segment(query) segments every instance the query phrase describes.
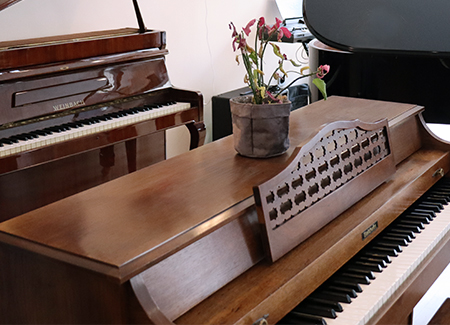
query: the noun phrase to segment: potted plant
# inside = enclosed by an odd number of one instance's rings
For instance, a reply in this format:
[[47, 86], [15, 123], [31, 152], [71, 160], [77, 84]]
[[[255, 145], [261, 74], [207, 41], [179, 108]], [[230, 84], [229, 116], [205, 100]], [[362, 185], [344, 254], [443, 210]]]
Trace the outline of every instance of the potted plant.
[[[262, 16], [259, 20], [252, 19], [239, 33], [232, 22], [229, 26], [232, 31], [232, 50], [241, 52], [235, 57], [238, 64], [242, 61], [246, 70], [244, 81], [249, 85], [252, 95], [238, 97], [230, 99], [230, 109], [232, 114], [235, 149], [239, 154], [249, 157], [270, 157], [282, 154], [289, 148], [289, 119], [291, 104], [284, 93], [293, 84], [299, 79], [314, 76], [313, 83], [321, 92], [326, 100], [326, 85], [322, 79], [328, 72], [330, 68], [327, 64], [320, 66], [317, 71], [310, 72], [308, 67], [303, 67], [295, 61], [287, 58], [285, 54], [281, 53], [279, 45], [269, 40], [274, 39], [280, 40], [284, 36], [290, 38], [291, 34], [287, 28], [282, 26], [282, 20], [276, 19], [275, 25], [266, 25], [265, 20]], [[271, 74], [264, 73], [264, 55], [270, 47], [278, 59], [278, 65]], [[280, 86], [281, 80], [288, 76], [288, 72], [299, 74], [295, 79], [284, 87]], [[251, 34], [251, 29], [256, 23], [256, 34], [253, 47], [249, 45], [247, 38]], [[283, 65], [287, 62], [299, 71], [287, 71]]]

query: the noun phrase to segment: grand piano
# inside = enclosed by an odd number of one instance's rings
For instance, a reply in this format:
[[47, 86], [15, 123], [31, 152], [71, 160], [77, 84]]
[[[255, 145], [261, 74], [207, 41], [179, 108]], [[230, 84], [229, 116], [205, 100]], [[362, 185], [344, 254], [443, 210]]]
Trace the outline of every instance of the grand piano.
[[[0, 220], [6, 220], [49, 203], [132, 172], [166, 158], [166, 143], [164, 130], [185, 124], [190, 133], [190, 149], [196, 148], [203, 143], [205, 132], [203, 121], [203, 98], [200, 92], [179, 89], [171, 85], [165, 63], [167, 53], [165, 32], [146, 29], [137, 2], [133, 1], [139, 27], [5, 42], [0, 43], [0, 204]], [[0, 0], [0, 10], [5, 10], [19, 0]]]
[[235, 152], [231, 135], [219, 140], [0, 223], [0, 323], [17, 324], [36, 323], [135, 324], [409, 324], [415, 305], [450, 261], [450, 182], [447, 177], [450, 166], [450, 144], [432, 135], [423, 119], [423, 107], [418, 105], [334, 96], [292, 112], [290, 120], [291, 148], [283, 155], [268, 159], [253, 159], [240, 156]]
[[[413, 3], [403, 0], [394, 2], [385, 0], [375, 1], [348, 1], [341, 3], [324, 0], [303, 0], [304, 20], [316, 39], [309, 43], [311, 65], [330, 64], [333, 68], [326, 77], [328, 94], [342, 96], [420, 104], [426, 107], [424, 117], [427, 122], [450, 124], [450, 113], [446, 96], [449, 86], [450, 74], [449, 63], [450, 51], [449, 32], [446, 13], [450, 10], [449, 3], [445, 1], [436, 1], [431, 5], [426, 2]], [[320, 96], [313, 88], [314, 101]]]

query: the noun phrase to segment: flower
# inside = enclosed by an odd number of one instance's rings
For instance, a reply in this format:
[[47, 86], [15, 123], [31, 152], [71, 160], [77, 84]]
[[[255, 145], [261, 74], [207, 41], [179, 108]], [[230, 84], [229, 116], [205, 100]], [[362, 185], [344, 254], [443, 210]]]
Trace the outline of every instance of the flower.
[[[286, 71], [283, 64], [287, 61], [296, 68], [300, 68], [300, 64], [293, 60], [289, 59], [286, 54], [282, 54], [279, 46], [269, 40], [276, 39], [279, 41], [284, 37], [290, 38], [291, 34], [289, 30], [282, 25], [282, 21], [277, 18], [274, 25], [267, 25], [263, 16], [259, 20], [253, 19], [239, 32], [236, 29], [235, 25], [231, 22], [228, 27], [232, 30], [232, 45], [233, 51], [241, 51], [236, 57], [236, 61], [240, 64], [240, 56], [246, 69], [246, 73], [244, 80], [251, 88], [253, 95], [253, 102], [256, 104], [282, 102], [281, 94], [289, 87], [298, 80], [306, 77], [315, 76], [313, 82], [321, 92], [324, 98], [327, 99], [326, 90], [326, 85], [322, 78], [330, 71], [330, 65], [323, 65], [313, 72], [309, 71], [309, 67], [303, 67], [298, 71]], [[278, 65], [273, 73], [268, 76], [268, 83], [265, 82], [264, 62], [263, 58], [266, 50], [269, 43], [274, 54], [279, 58]], [[288, 72], [298, 73], [298, 77], [286, 86], [282, 88], [278, 87], [282, 79], [288, 76]], [[252, 27], [256, 24], [256, 34], [254, 48], [248, 44], [247, 39], [251, 32]]]

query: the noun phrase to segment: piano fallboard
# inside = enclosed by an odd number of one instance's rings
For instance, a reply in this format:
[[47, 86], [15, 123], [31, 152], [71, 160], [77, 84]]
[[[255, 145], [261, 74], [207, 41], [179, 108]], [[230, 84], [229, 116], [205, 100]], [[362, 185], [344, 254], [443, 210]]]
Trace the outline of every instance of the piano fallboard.
[[[388, 225], [441, 177], [434, 172], [442, 167], [447, 172], [449, 165], [448, 145], [429, 134], [419, 115], [423, 108], [412, 105], [338, 97], [331, 97], [326, 101], [317, 102], [291, 114], [290, 137], [293, 146], [306, 143], [324, 123], [355, 118], [374, 123], [384, 116], [388, 119], [396, 168], [395, 175], [272, 265], [264, 257], [251, 187], [274, 176], [289, 163], [294, 147], [282, 156], [265, 160], [244, 158], [235, 154], [232, 137], [228, 137], [118, 179], [67, 198], [0, 224], [0, 258], [9, 260], [0, 276], [0, 298], [9, 305], [0, 307], [1, 321], [32, 322], [79, 322], [148, 323], [151, 316], [163, 314], [174, 323], [208, 324], [229, 323], [252, 324], [267, 313], [269, 324], [277, 322], [372, 239], [372, 235], [362, 241], [361, 234], [376, 221], [380, 225], [374, 236]], [[58, 299], [59, 285], [74, 291], [67, 304]], [[31, 293], [28, 288], [36, 288], [35, 278], [45, 277], [41, 288]], [[47, 290], [45, 302], [38, 298], [40, 290]], [[143, 281], [141, 287], [132, 286], [138, 276]], [[147, 300], [135, 296], [142, 291], [147, 292]], [[24, 313], [19, 306], [36, 306], [40, 308], [31, 308]], [[82, 311], [77, 307], [87, 305], [90, 309]]]

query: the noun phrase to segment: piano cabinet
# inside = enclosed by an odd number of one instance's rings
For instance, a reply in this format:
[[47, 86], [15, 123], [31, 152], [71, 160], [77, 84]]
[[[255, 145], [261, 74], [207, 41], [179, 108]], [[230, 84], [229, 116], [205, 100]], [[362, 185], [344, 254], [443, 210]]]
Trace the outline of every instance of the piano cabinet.
[[[205, 128], [203, 121], [203, 96], [199, 92], [179, 89], [171, 85], [165, 63], [165, 32], [149, 31], [143, 34], [132, 33], [132, 29], [106, 37], [97, 32], [82, 40], [61, 42], [61, 36], [55, 44], [47, 40], [41, 45], [0, 48], [0, 96], [1, 100], [0, 133], [0, 221], [8, 219], [160, 161], [166, 159], [166, 140], [164, 131], [170, 128], [185, 125], [190, 133], [190, 150], [204, 144]], [[71, 130], [57, 138], [54, 129], [52, 134], [39, 135], [39, 139], [20, 140], [18, 145], [6, 142], [13, 137], [76, 124]], [[57, 52], [57, 61], [42, 61], [53, 58], [39, 55], [48, 50], [47, 42], [66, 49]], [[63, 58], [65, 52], [73, 53], [72, 45], [76, 48], [80, 57]], [[133, 109], [151, 107], [151, 111], [128, 112]], [[94, 119], [98, 129], [88, 124]], [[40, 61], [26, 60], [27, 55]], [[11, 59], [22, 59], [21, 64]], [[91, 51], [82, 51], [86, 45]], [[169, 104], [157, 108], [156, 104]], [[137, 42], [125, 42], [131, 38]], [[95, 37], [100, 37], [97, 44]], [[109, 43], [112, 47], [105, 47]]]
[[[316, 102], [292, 113], [290, 129], [291, 149], [282, 156], [264, 160], [240, 157], [234, 150], [231, 136], [27, 213], [0, 224], [0, 301], [0, 323], [110, 323], [253, 324], [265, 316], [269, 324], [275, 324], [328, 279], [437, 182], [450, 168], [449, 146], [428, 132], [421, 115], [424, 108], [414, 105], [331, 96], [327, 101]], [[274, 263], [266, 259], [252, 188], [279, 173], [289, 162], [296, 145], [304, 145], [322, 125], [339, 120], [350, 120], [357, 117], [369, 123], [387, 117], [396, 168], [395, 173], [386, 181]], [[448, 233], [368, 322], [372, 324], [395, 320], [408, 323], [413, 307], [450, 260]], [[379, 226], [364, 240], [360, 235], [375, 223]]]

